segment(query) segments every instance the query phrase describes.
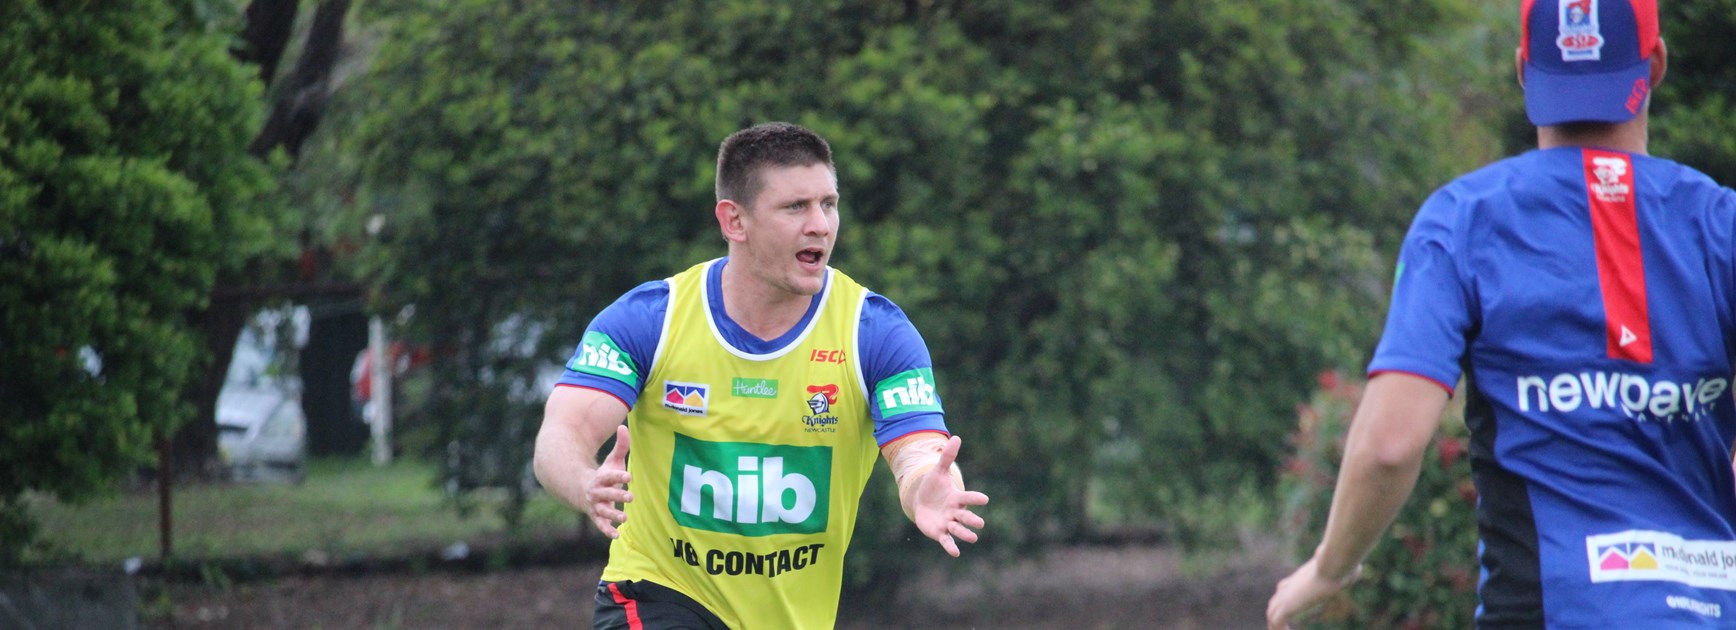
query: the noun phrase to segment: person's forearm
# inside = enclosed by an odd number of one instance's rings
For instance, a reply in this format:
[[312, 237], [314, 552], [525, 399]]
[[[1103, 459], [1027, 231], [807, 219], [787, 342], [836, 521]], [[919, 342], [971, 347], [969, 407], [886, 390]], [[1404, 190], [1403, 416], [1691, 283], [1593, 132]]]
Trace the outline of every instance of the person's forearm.
[[1403, 461], [1384, 461], [1368, 452], [1368, 448], [1357, 449], [1349, 444], [1340, 472], [1323, 540], [1315, 555], [1318, 572], [1327, 579], [1341, 580], [1350, 576], [1379, 540], [1386, 529], [1394, 520], [1413, 489], [1420, 471], [1420, 458]]
[[596, 448], [587, 448], [580, 444], [581, 440], [577, 433], [557, 425], [545, 425], [538, 435], [536, 440], [533, 468], [537, 478], [544, 488], [574, 508], [584, 509], [582, 489], [598, 468], [594, 460]]
[[1447, 400], [1447, 390], [1425, 379], [1404, 373], [1382, 373], [1371, 379], [1357, 408], [1348, 435], [1324, 537], [1314, 556], [1320, 576], [1332, 580], [1348, 579], [1394, 519], [1414, 488], [1425, 454]]

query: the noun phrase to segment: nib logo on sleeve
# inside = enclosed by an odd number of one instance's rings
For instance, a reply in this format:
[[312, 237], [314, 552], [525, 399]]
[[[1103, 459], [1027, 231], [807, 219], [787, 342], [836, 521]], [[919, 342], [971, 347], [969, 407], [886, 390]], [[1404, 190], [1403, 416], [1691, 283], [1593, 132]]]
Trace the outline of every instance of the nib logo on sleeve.
[[606, 334], [595, 331], [587, 331], [582, 339], [580, 348], [566, 366], [567, 370], [616, 380], [631, 387], [638, 387], [639, 376], [630, 355], [624, 351]]
[[941, 412], [941, 406], [935, 390], [932, 368], [918, 368], [897, 374], [882, 381], [875, 386], [874, 401], [880, 405], [883, 417], [890, 417], [900, 414], [912, 412]]

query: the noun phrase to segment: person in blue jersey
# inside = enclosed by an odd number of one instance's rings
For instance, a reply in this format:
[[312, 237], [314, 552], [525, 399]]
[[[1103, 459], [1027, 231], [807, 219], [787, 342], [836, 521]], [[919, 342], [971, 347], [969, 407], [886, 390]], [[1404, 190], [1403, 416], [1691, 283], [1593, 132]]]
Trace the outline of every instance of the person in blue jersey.
[[1362, 560], [1407, 500], [1446, 402], [1461, 382], [1476, 489], [1480, 571], [1478, 628], [1736, 628], [1736, 489], [1731, 452], [1736, 426], [1730, 383], [1736, 340], [1736, 194], [1691, 168], [1647, 154], [1647, 109], [1668, 65], [1654, 0], [1526, 0], [1522, 5], [1523, 35], [1514, 60], [1539, 147], [1461, 176], [1424, 201], [1401, 248], [1386, 327], [1369, 368], [1370, 379], [1351, 426], [1325, 532], [1312, 557], [1279, 583], [1267, 606], [1268, 626], [1276, 630], [1355, 580]]
[[[718, 149], [715, 215], [728, 255], [628, 291], [594, 318], [547, 402], [533, 457], [536, 476], [552, 494], [588, 515], [597, 529], [614, 539], [595, 599], [595, 628], [827, 628], [835, 624], [844, 558], [865, 484], [878, 458], [889, 462], [905, 514], [949, 555], [959, 556], [958, 541], [975, 542], [984, 520], [970, 509], [988, 502], [985, 494], [966, 490], [955, 460], [961, 440], [950, 434], [935, 386], [930, 354], [918, 332], [898, 306], [827, 265], [840, 227], [838, 184], [829, 146], [820, 136], [795, 124], [767, 123], [732, 133]], [[599, 463], [596, 455], [611, 435], [616, 445]]]

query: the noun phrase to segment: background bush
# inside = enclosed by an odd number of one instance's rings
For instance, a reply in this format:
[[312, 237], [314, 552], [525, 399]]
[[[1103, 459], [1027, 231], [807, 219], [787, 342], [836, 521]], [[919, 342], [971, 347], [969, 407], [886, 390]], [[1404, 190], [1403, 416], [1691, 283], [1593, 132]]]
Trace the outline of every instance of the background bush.
[[[1353, 629], [1374, 628], [1466, 628], [1473, 627], [1477, 577], [1476, 492], [1472, 483], [1462, 408], [1456, 397], [1442, 418], [1440, 430], [1427, 453], [1415, 490], [1393, 525], [1366, 560], [1361, 580], [1322, 607], [1312, 621], [1312, 627]], [[1297, 406], [1298, 424], [1291, 440], [1295, 451], [1285, 464], [1281, 482], [1286, 499], [1286, 530], [1296, 533], [1295, 550], [1298, 562], [1307, 560], [1322, 537], [1346, 436], [1365, 382], [1326, 371], [1318, 377], [1319, 387], [1308, 403]]]

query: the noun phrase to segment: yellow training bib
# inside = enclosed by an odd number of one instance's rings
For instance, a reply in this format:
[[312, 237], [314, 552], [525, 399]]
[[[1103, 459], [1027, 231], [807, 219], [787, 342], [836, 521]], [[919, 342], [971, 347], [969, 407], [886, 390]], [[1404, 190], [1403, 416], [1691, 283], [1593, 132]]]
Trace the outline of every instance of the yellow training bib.
[[707, 271], [723, 259], [694, 266], [670, 279], [667, 314], [656, 355], [628, 421], [631, 443], [628, 466], [634, 501], [626, 505], [627, 518], [611, 548], [603, 580], [649, 580], [692, 596], [733, 628], [831, 628], [835, 624], [844, 560], [863, 490], [878, 454], [857, 356], [857, 329], [866, 290], [837, 270], [830, 269], [818, 310], [794, 340], [764, 355], [749, 354], [724, 342], [711, 315], [723, 305], [710, 303], [706, 286]]

